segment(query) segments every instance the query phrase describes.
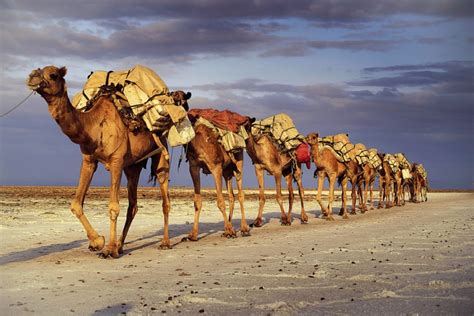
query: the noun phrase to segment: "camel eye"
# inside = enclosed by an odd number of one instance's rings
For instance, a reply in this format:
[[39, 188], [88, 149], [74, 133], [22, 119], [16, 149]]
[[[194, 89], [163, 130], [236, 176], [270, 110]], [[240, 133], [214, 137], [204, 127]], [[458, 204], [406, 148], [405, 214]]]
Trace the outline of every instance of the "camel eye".
[[50, 76], [50, 80], [51, 78], [54, 82], [55, 81], [58, 79], [58, 75], [56, 74], [51, 74]]

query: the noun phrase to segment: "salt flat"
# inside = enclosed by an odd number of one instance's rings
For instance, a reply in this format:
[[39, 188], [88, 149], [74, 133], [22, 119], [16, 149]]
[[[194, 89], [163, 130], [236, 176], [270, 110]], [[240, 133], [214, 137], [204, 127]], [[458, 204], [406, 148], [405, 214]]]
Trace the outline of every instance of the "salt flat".
[[[69, 210], [70, 194], [17, 194], [3, 190], [0, 199], [0, 233], [2, 244], [0, 252], [0, 311], [2, 315], [40, 314], [125, 314], [135, 315], [158, 314], [316, 314], [474, 314], [474, 193], [429, 193], [429, 202], [373, 211], [343, 220], [337, 214], [335, 223], [319, 219], [320, 208], [310, 195], [306, 204], [311, 220], [306, 226], [299, 223], [299, 204], [296, 200], [292, 227], [280, 226], [278, 207], [272, 197], [268, 198], [265, 210], [266, 224], [261, 228], [252, 229], [251, 236], [228, 239], [221, 237], [223, 226], [222, 219], [211, 194], [206, 197], [201, 218], [199, 242], [181, 242], [191, 228], [193, 216], [192, 196], [189, 192], [173, 199], [170, 223], [171, 250], [158, 250], [162, 229], [161, 201], [150, 197], [140, 200], [140, 209], [129, 235], [124, 255], [117, 259], [102, 259], [87, 250], [88, 243], [81, 225]], [[100, 196], [86, 201], [85, 210], [91, 222], [100, 233], [108, 237], [107, 199]], [[249, 223], [257, 214], [258, 202], [251, 194], [245, 204]], [[237, 202], [233, 227], [239, 228], [240, 211]], [[119, 226], [123, 225], [126, 210], [126, 204], [123, 198]]]

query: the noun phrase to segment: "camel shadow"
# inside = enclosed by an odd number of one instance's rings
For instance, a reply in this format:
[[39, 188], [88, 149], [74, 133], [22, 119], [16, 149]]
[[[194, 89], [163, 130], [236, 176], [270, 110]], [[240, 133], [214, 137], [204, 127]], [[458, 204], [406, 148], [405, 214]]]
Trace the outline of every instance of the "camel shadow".
[[124, 315], [126, 314], [134, 307], [130, 305], [125, 303], [121, 303], [123, 304], [117, 304], [109, 306], [107, 306], [101, 309], [95, 310], [91, 315], [97, 316], [102, 315], [120, 315], [120, 314]]
[[78, 240], [66, 243], [47, 245], [15, 252], [11, 252], [7, 254], [0, 257], [0, 266], [5, 265], [10, 263], [27, 261], [32, 260], [54, 253], [56, 253], [80, 247], [88, 240]]
[[[131, 253], [135, 251], [159, 244], [163, 235], [163, 229], [160, 229], [141, 237], [126, 241], [124, 247], [124, 255]], [[171, 242], [171, 246], [174, 247], [182, 243], [188, 242], [186, 237], [192, 228], [192, 223], [187, 224], [173, 224], [169, 225], [169, 229]], [[199, 223], [199, 232], [198, 241], [206, 238], [212, 235], [219, 235], [223, 233], [224, 223], [223, 221], [209, 223], [205, 222], [203, 223]], [[260, 229], [271, 223], [269, 221], [280, 220], [281, 213], [279, 212], [268, 212], [263, 214], [264, 223], [262, 227], [251, 227], [251, 230], [256, 229]], [[233, 226], [237, 233], [237, 236], [240, 236], [240, 218], [234, 218], [232, 221]], [[301, 220], [299, 211], [296, 213], [292, 213], [293, 222]], [[307, 211], [308, 216], [312, 215], [317, 216], [322, 213], [319, 211]], [[246, 219], [249, 224], [253, 223], [253, 219]], [[131, 230], [133, 230], [133, 226], [132, 224]], [[150, 239], [155, 239], [151, 241]]]

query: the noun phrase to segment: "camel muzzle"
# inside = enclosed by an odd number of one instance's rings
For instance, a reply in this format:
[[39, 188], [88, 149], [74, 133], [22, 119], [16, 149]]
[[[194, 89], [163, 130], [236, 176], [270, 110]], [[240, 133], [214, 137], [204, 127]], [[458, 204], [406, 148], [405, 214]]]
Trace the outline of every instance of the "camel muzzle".
[[29, 76], [29, 77], [26, 82], [27, 85], [30, 90], [36, 91], [42, 87], [43, 85], [44, 87], [44, 82], [41, 70], [39, 69], [35, 69], [37, 70], [33, 70]]

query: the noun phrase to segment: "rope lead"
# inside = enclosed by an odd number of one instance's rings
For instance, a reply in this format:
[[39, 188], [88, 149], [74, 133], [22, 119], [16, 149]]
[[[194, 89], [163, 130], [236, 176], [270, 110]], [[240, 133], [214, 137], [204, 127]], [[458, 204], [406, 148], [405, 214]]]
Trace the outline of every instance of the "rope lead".
[[34, 89], [32, 92], [31, 90], [31, 93], [16, 105], [6, 112], [0, 115], [0, 117], [3, 117], [7, 115], [13, 111], [21, 105], [34, 93], [35, 93]]

